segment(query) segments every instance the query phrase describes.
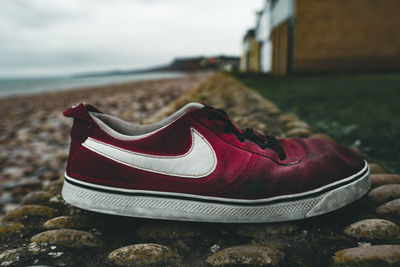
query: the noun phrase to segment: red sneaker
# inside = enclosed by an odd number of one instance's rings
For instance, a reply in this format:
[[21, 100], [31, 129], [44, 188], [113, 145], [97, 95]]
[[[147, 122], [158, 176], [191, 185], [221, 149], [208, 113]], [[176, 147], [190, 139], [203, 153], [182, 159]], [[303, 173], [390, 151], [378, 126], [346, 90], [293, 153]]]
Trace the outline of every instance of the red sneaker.
[[64, 116], [75, 118], [71, 134], [72, 138], [62, 194], [67, 202], [80, 208], [109, 214], [162, 219], [216, 222], [268, 222], [294, 220], [326, 213], [344, 206], [362, 197], [370, 188], [369, 169], [358, 153], [340, 144], [318, 139], [277, 139], [272, 136], [265, 136], [250, 129], [242, 130], [233, 123], [224, 111], [192, 102], [162, 121], [151, 125], [141, 125], [129, 123], [110, 115], [104, 114], [89, 104], [80, 104], [65, 111]]

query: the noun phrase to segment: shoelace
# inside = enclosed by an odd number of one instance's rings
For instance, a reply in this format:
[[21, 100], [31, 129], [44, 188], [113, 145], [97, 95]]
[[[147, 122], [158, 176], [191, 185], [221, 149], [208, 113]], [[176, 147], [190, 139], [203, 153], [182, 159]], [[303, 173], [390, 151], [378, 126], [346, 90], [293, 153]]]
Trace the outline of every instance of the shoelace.
[[281, 145], [274, 136], [268, 135], [264, 135], [260, 133], [255, 133], [252, 128], [246, 128], [244, 131], [234, 124], [234, 123], [229, 117], [225, 110], [221, 109], [217, 109], [209, 106], [205, 106], [204, 109], [210, 111], [207, 117], [208, 120], [216, 119], [221, 121], [225, 123], [224, 132], [227, 133], [233, 133], [237, 138], [241, 142], [243, 142], [247, 139], [253, 142], [263, 149], [269, 148], [277, 152], [279, 155], [280, 160], [284, 160], [286, 157], [286, 153]]

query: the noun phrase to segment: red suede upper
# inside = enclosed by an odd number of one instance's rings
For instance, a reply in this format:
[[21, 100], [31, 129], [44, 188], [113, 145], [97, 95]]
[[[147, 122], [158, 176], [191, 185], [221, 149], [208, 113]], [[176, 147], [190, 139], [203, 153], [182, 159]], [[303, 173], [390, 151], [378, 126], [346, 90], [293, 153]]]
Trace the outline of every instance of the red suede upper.
[[[64, 115], [75, 119], [71, 133], [71, 144], [67, 167], [67, 173], [70, 177], [91, 183], [130, 189], [161, 191], [240, 199], [253, 199], [266, 198], [309, 191], [350, 176], [360, 171], [364, 167], [364, 162], [358, 153], [342, 145], [330, 141], [315, 139], [278, 139], [288, 157], [281, 161], [277, 152], [269, 148], [263, 149], [249, 139], [241, 143], [234, 134], [224, 132], [224, 121], [207, 119], [208, 112], [217, 112], [204, 109], [198, 109], [190, 111], [166, 127], [154, 134], [138, 140], [120, 140], [111, 136], [98, 127], [87, 111], [100, 112], [90, 105], [82, 104], [64, 111]], [[154, 155], [175, 156], [183, 154], [189, 150], [192, 144], [191, 128], [193, 128], [206, 138], [215, 152], [217, 159], [216, 170], [206, 177], [194, 179], [164, 175], [133, 168], [104, 157], [80, 145], [89, 137], [131, 151]]]

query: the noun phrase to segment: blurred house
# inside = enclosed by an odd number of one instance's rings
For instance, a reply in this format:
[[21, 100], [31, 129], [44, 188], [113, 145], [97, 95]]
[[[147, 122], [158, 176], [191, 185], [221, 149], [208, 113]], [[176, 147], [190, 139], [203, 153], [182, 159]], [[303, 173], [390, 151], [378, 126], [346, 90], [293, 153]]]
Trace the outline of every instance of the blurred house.
[[240, 66], [240, 70], [243, 71], [257, 72], [260, 71], [260, 43], [256, 41], [255, 34], [255, 29], [249, 29], [243, 39], [243, 53], [241, 59]]
[[255, 29], [247, 32], [244, 38], [243, 54], [240, 64], [240, 71], [258, 71], [279, 74], [313, 72], [340, 72], [396, 70], [400, 69], [400, 0], [394, 0], [266, 0], [263, 9], [257, 13]]

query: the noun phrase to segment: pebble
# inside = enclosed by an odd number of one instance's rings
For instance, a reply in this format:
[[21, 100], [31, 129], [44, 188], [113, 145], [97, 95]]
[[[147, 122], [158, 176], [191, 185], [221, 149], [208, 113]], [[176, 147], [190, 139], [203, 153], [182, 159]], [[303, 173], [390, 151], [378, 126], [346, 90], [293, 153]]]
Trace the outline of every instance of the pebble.
[[358, 239], [366, 239], [370, 240], [379, 239], [387, 239], [398, 238], [400, 233], [400, 227], [392, 222], [386, 220], [380, 219], [367, 219], [365, 220], [359, 221], [348, 226], [344, 230], [345, 234], [354, 237]]
[[75, 248], [90, 248], [99, 247], [103, 245], [103, 244], [99, 237], [91, 233], [84, 231], [69, 229], [59, 229], [57, 230], [52, 230], [40, 233], [33, 236], [30, 241], [38, 244], [42, 244], [46, 243], [52, 245], [64, 247]]
[[7, 167], [3, 169], [2, 172], [3, 177], [8, 178], [17, 179], [22, 178], [24, 174], [24, 170], [22, 168], [16, 167]]
[[272, 235], [287, 235], [298, 230], [299, 227], [297, 225], [288, 223], [275, 223], [273, 224], [256, 224], [246, 225], [240, 226], [237, 230], [236, 228], [236, 233], [243, 236], [257, 238], [261, 239], [266, 238]]
[[12, 188], [12, 194], [17, 195], [21, 195], [29, 193], [33, 191], [39, 190], [42, 186], [42, 182], [38, 180], [34, 179], [22, 179], [17, 185]]
[[0, 206], [13, 202], [15, 199], [13, 195], [9, 192], [4, 192], [0, 194]]
[[241, 245], [224, 249], [217, 252], [207, 258], [207, 263], [213, 266], [236, 265], [245, 265], [243, 264], [260, 266], [266, 265], [270, 265], [274, 266], [278, 264], [283, 258], [285, 254], [274, 248], [266, 246], [250, 245]]
[[375, 261], [385, 262], [389, 264], [400, 264], [400, 245], [377, 245], [375, 246], [367, 246], [350, 248], [338, 251], [333, 257], [333, 259], [336, 263], [359, 264], [355, 266], [363, 266], [361, 264], [370, 261], [377, 262]]
[[16, 222], [8, 222], [6, 223], [1, 223], [0, 226], [0, 241], [4, 242], [5, 241], [9, 239], [10, 237], [14, 237], [17, 235], [22, 233], [24, 229], [25, 228], [23, 224]]
[[294, 121], [293, 120], [297, 121], [299, 120], [298, 116], [292, 113], [285, 113], [287, 114], [283, 114], [279, 116], [279, 120], [284, 123], [286, 123], [290, 121]]
[[17, 208], [13, 210], [7, 212], [3, 218], [2, 221], [16, 221], [20, 222], [26, 220], [30, 220], [33, 218], [48, 218], [52, 217], [55, 212], [54, 209], [45, 206], [39, 205], [25, 205]]
[[381, 204], [394, 199], [399, 198], [400, 198], [400, 184], [389, 184], [387, 185], [383, 185], [376, 188], [369, 192], [368, 195], [371, 201]]
[[391, 214], [395, 215], [400, 216], [400, 199], [396, 199], [391, 201], [390, 201], [378, 207], [376, 210], [377, 213], [382, 215], [385, 214]]
[[298, 128], [309, 128], [309, 125], [303, 121], [299, 120], [290, 120], [292, 121], [288, 121], [285, 125], [286, 129], [291, 130], [289, 129]]
[[381, 166], [375, 163], [369, 163], [368, 165], [370, 169], [370, 173], [373, 174], [383, 174], [387, 173]]
[[56, 217], [49, 220], [44, 223], [43, 227], [46, 229], [61, 229], [65, 228], [72, 229], [78, 229], [89, 228], [92, 226], [91, 221], [87, 218], [83, 217], [63, 216], [59, 216], [61, 217]]
[[51, 194], [56, 195], [61, 193], [64, 181], [63, 179], [59, 179], [55, 181], [53, 181], [44, 187], [44, 189], [45, 191], [50, 193]]
[[36, 192], [32, 192], [26, 195], [21, 201], [20, 205], [24, 205], [41, 204], [47, 204], [52, 196], [53, 195], [48, 192], [42, 191], [38, 191]]
[[144, 243], [142, 244], [138, 244], [122, 247], [111, 252], [108, 256], [109, 261], [119, 266], [144, 266], [152, 264], [164, 265], [172, 260], [179, 258], [179, 255], [174, 251], [168, 247], [163, 245], [148, 243]]
[[400, 184], [400, 175], [394, 174], [372, 174], [371, 177], [371, 185], [374, 186], [384, 185], [391, 184]]
[[308, 137], [312, 135], [313, 134], [311, 130], [307, 128], [294, 128], [286, 132], [286, 137]]
[[25, 248], [18, 248], [16, 249], [10, 249], [5, 251], [0, 254], [0, 266], [17, 266], [21, 259], [25, 253]]

